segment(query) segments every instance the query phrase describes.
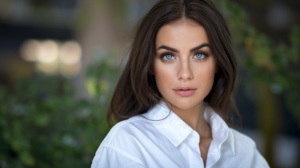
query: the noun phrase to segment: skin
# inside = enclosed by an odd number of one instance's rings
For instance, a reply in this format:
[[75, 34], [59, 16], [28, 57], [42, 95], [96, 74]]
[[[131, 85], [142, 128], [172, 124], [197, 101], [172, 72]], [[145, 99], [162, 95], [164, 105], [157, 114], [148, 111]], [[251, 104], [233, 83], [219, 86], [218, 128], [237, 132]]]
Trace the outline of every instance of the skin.
[[[159, 30], [156, 37], [156, 55], [153, 61], [151, 73], [155, 76], [157, 86], [163, 98], [163, 100], [172, 110], [176, 114], [193, 129], [199, 134], [200, 138], [199, 149], [200, 147], [201, 155], [205, 166], [208, 150], [212, 139], [211, 126], [204, 120], [203, 113], [203, 106], [204, 98], [209, 94], [214, 82], [214, 77], [217, 70], [216, 59], [212, 54], [209, 45], [207, 34], [203, 26], [202, 26], [190, 19], [182, 19], [175, 22], [162, 26]], [[189, 96], [181, 96], [175, 93], [174, 89], [184, 86], [196, 88], [196, 92]], [[191, 49], [195, 49], [197, 46], [196, 50], [191, 52]], [[197, 47], [203, 45], [204, 43], [204, 47]]]

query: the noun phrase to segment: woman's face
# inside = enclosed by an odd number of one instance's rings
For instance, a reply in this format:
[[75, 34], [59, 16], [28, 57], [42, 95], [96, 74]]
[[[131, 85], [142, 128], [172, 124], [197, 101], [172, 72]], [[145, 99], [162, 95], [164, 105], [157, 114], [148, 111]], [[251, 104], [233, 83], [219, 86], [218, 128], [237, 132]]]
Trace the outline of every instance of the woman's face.
[[155, 77], [157, 86], [164, 100], [166, 100], [176, 107], [182, 109], [188, 109], [200, 104], [203, 103], [204, 98], [209, 94], [214, 82], [214, 77], [217, 69], [216, 64], [216, 60], [211, 51], [209, 45], [209, 43], [205, 29], [200, 25], [193, 21], [188, 19], [184, 19], [162, 26], [159, 30], [156, 37], [156, 55], [153, 61], [153, 73]]

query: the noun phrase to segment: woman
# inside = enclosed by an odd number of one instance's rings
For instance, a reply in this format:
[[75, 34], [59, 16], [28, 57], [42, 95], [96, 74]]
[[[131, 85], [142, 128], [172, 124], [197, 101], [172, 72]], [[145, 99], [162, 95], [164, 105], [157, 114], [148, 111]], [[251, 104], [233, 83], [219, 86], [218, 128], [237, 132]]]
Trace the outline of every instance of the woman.
[[243, 168], [258, 167], [269, 167], [266, 161], [257, 150], [254, 142], [246, 136], [228, 127], [225, 121], [227, 116], [228, 107], [235, 107], [231, 98], [236, 76], [236, 60], [231, 46], [230, 33], [224, 18], [210, 0], [160, 0], [140, 22], [133, 42], [128, 61], [115, 89], [107, 115], [108, 123], [113, 118], [120, 122], [113, 127], [101, 144], [93, 160], [92, 168], [125, 167], [164, 167], [168, 168], [217, 167], [227, 168], [239, 167]]

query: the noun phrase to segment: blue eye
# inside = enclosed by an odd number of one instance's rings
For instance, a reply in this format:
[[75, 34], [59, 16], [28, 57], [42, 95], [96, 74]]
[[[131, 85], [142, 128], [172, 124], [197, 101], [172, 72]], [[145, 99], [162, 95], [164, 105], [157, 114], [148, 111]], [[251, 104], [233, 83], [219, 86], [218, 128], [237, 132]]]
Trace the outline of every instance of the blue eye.
[[196, 53], [194, 57], [197, 59], [202, 59], [206, 56], [202, 53], [197, 53], [197, 55]]
[[174, 56], [169, 54], [167, 55], [166, 55], [163, 57], [167, 60], [171, 60]]

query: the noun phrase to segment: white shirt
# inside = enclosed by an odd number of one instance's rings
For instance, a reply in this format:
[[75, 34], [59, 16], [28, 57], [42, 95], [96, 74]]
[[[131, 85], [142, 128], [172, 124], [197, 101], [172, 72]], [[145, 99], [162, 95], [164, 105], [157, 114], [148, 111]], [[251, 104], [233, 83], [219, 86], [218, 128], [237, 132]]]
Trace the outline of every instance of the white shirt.
[[[143, 115], [145, 118], [138, 116], [117, 123], [110, 131], [101, 144], [97, 151], [92, 163], [92, 168], [159, 168], [204, 168], [204, 165], [199, 148], [199, 134], [195, 131], [173, 112], [169, 109], [163, 101], [162, 101]], [[207, 168], [269, 168], [268, 163], [257, 150], [254, 141], [240, 132], [228, 127], [224, 120], [207, 105], [204, 110], [204, 117], [206, 122], [210, 124], [213, 138], [208, 151], [206, 165]]]

